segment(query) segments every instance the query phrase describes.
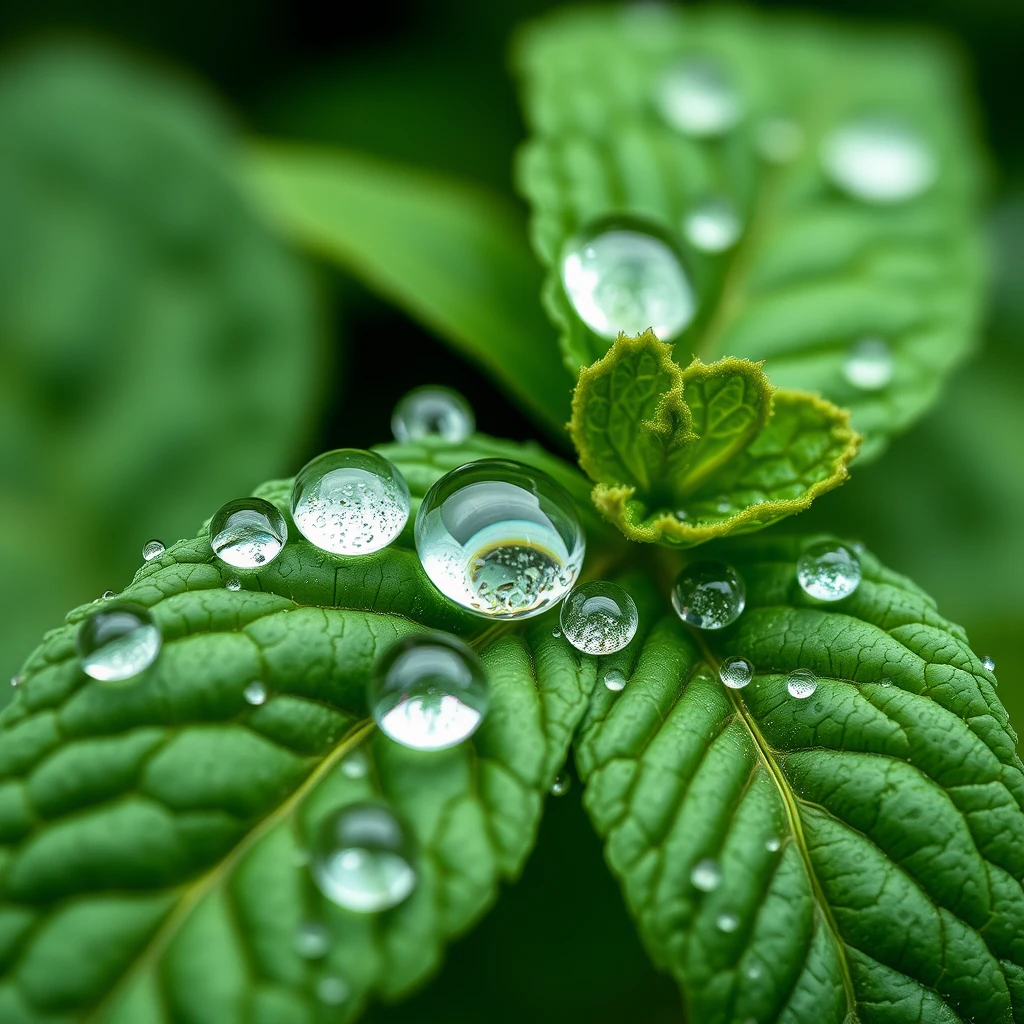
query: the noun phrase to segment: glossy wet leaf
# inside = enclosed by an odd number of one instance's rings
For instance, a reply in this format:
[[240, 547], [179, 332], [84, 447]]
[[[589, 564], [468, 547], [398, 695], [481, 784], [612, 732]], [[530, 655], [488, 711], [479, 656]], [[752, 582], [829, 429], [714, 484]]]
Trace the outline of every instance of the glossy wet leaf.
[[725, 534], [753, 531], [808, 507], [816, 496], [841, 484], [847, 477], [847, 466], [857, 451], [858, 436], [849, 427], [849, 415], [816, 396], [796, 391], [775, 391], [758, 364], [729, 357], [708, 365], [696, 360], [683, 370], [672, 360], [671, 347], [648, 332], [633, 339], [623, 334], [601, 360], [581, 370], [569, 429], [584, 469], [595, 483], [593, 504], [631, 540], [691, 546]]
[[289, 465], [316, 411], [324, 377], [319, 313], [307, 274], [253, 216], [233, 175], [235, 143], [231, 126], [207, 96], [173, 77], [102, 50], [68, 45], [10, 55], [0, 70], [0, 504], [0, 575], [10, 582], [0, 598], [0, 670], [11, 676], [43, 628], [73, 604], [122, 585], [136, 566], [141, 545], [153, 536], [175, 537], [192, 526], [198, 509], [216, 505]]
[[[532, 238], [548, 273], [543, 300], [560, 332], [563, 358], [573, 371], [598, 359], [609, 347], [574, 312], [559, 278], [563, 250], [574, 234], [601, 217], [631, 215], [647, 220], [678, 247], [698, 297], [697, 314], [677, 339], [679, 349], [709, 361], [728, 355], [761, 360], [774, 385], [817, 392], [853, 413], [853, 424], [866, 438], [865, 454], [874, 454], [934, 402], [944, 379], [970, 348], [978, 325], [982, 272], [977, 216], [981, 171], [973, 125], [955, 57], [932, 40], [814, 19], [737, 10], [637, 6], [597, 11], [556, 13], [525, 30], [515, 51], [531, 138], [521, 155], [518, 180], [534, 211]], [[829, 130], [860, 114], [896, 117], [918, 135], [935, 158], [938, 174], [930, 188], [904, 202], [872, 205], [838, 191], [824, 173], [818, 154]], [[665, 75], [687, 58], [711, 63], [735, 92], [739, 118], [733, 128], [714, 138], [689, 136], [668, 124], [658, 112], [658, 91]], [[737, 210], [742, 229], [735, 246], [707, 253], [687, 240], [683, 222], [696, 205], [721, 196]], [[881, 340], [893, 352], [893, 380], [875, 391], [853, 385], [843, 371], [851, 346], [864, 338]], [[780, 128], [791, 153], [779, 153]]]
[[251, 146], [246, 164], [256, 198], [283, 233], [336, 261], [373, 289], [409, 312], [487, 372], [538, 420], [558, 432], [567, 414], [571, 380], [558, 359], [551, 332], [536, 298], [540, 275], [517, 213], [503, 199], [474, 186], [342, 150], [278, 144]]
[[[235, 592], [224, 587], [234, 570], [213, 560], [207, 534], [171, 545], [163, 556], [145, 565], [123, 596], [150, 609], [165, 635], [160, 659], [134, 683], [107, 688], [84, 677], [72, 651], [77, 624], [97, 606], [82, 606], [47, 637], [26, 666], [16, 702], [0, 718], [0, 1015], [5, 1024], [51, 1024], [53, 1020], [115, 1024], [161, 1024], [168, 1020], [287, 1020], [289, 1024], [351, 1018], [374, 996], [394, 997], [420, 982], [438, 965], [445, 942], [471, 925], [494, 900], [500, 880], [516, 876], [533, 842], [544, 797], [562, 763], [595, 676], [543, 621], [511, 635], [487, 634], [486, 623], [444, 600], [426, 579], [407, 537], [382, 552], [358, 558], [334, 558], [312, 547], [296, 531], [279, 557]], [[368, 722], [365, 691], [368, 674], [391, 642], [429, 627], [454, 632], [471, 640], [480, 652], [490, 683], [490, 712], [473, 740], [443, 753], [414, 752], [387, 741]], [[309, 878], [308, 847], [323, 817], [342, 806], [367, 799], [386, 802], [414, 833], [419, 881], [409, 901], [377, 916], [359, 916], [325, 901]], [[536, 451], [479, 437], [445, 456], [427, 446], [387, 449], [407, 472], [417, 498], [439, 473], [438, 462], [501, 454], [530, 461]], [[325, 927], [330, 941], [324, 958], [303, 958], [297, 947], [299, 928], [310, 920]], [[268, 484], [259, 493], [286, 506], [287, 481]], [[259, 707], [247, 703], [243, 691], [257, 680], [268, 695]], [[363, 774], [340, 767], [351, 756], [366, 758]], [[325, 1009], [318, 1000], [343, 993], [340, 1009]]]
[[[578, 740], [577, 765], [586, 783], [585, 801], [652, 957], [680, 983], [690, 1020], [713, 1024], [752, 1020], [793, 1024], [926, 1024], [979, 1021], [1007, 1024], [1024, 1019], [1024, 945], [1020, 925], [1024, 911], [1024, 772], [991, 673], [985, 670], [960, 628], [944, 619], [924, 592], [862, 552], [863, 580], [853, 595], [827, 607], [802, 593], [794, 566], [808, 539], [763, 536], [714, 546], [746, 579], [747, 607], [735, 625], [716, 633], [689, 631], [655, 599], [642, 616], [641, 632], [621, 666], [630, 680], [618, 697], [597, 690]], [[717, 681], [717, 666], [730, 654], [745, 657], [754, 665], [754, 679], [742, 690], [728, 690]], [[786, 676], [797, 668], [813, 671], [817, 689], [803, 700], [789, 695]], [[715, 862], [721, 881], [695, 885], [691, 874], [701, 861]]]

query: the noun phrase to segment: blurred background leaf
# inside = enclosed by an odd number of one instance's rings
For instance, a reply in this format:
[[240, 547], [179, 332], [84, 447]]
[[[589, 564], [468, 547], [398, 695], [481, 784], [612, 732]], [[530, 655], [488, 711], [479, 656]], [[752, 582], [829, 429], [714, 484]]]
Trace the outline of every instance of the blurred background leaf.
[[235, 141], [225, 116], [197, 88], [113, 53], [76, 44], [29, 51], [7, 61], [0, 75], [0, 574], [9, 582], [3, 593], [2, 671], [13, 673], [41, 630], [58, 622], [69, 604], [126, 584], [149, 537], [177, 538], [224, 501], [289, 468], [308, 431], [325, 388], [320, 317], [309, 274], [258, 222], [232, 175]]

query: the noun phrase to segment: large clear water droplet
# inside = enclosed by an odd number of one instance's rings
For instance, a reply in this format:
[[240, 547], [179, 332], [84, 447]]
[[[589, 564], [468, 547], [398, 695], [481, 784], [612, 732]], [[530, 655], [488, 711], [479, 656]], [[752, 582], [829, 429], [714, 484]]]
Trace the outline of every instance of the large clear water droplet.
[[393, 645], [383, 657], [368, 687], [368, 703], [374, 718], [380, 727], [390, 738], [403, 745], [417, 750], [440, 750], [458, 744], [473, 734], [480, 725], [488, 707], [488, 685], [480, 660], [470, 648], [457, 638], [441, 633], [428, 633], [405, 639]]
[[585, 537], [572, 499], [562, 487], [544, 473], [508, 460], [486, 459], [464, 465], [441, 478], [429, 489], [418, 511], [415, 526], [416, 547], [425, 572], [437, 588], [452, 601], [484, 617], [500, 619], [528, 618], [558, 603], [571, 588], [579, 573], [585, 552]]
[[627, 682], [627, 678], [624, 672], [617, 668], [609, 668], [604, 673], [602, 678], [603, 684], [610, 692], [621, 692], [625, 687]]
[[620, 332], [636, 336], [651, 327], [661, 340], [673, 339], [690, 323], [696, 311], [696, 295], [679, 255], [669, 241], [655, 229], [638, 220], [601, 221], [570, 240], [562, 254], [561, 271], [566, 293], [577, 314], [590, 329], [603, 338], [614, 340]]
[[386, 547], [401, 533], [410, 512], [410, 498], [407, 484], [398, 469], [377, 453], [356, 449], [338, 449], [324, 454], [312, 460], [296, 476], [291, 497], [291, 512], [296, 526], [309, 541], [323, 550], [344, 555], [368, 554]]
[[631, 641], [637, 630], [638, 615], [635, 603], [626, 591], [612, 582], [593, 581], [575, 588], [563, 602], [560, 612], [560, 622], [564, 636], [577, 650], [594, 655], [606, 655], [621, 650]]
[[697, 862], [691, 870], [690, 879], [693, 886], [703, 892], [711, 892], [718, 888], [722, 880], [722, 871], [718, 862], [710, 857]]
[[295, 939], [295, 948], [299, 955], [307, 959], [319, 959], [326, 955], [329, 947], [330, 935], [325, 925], [316, 921], [307, 921], [300, 925], [297, 931]]
[[571, 789], [571, 776], [566, 772], [561, 772], [556, 777], [550, 788], [550, 792], [552, 796], [559, 797], [566, 795]]
[[836, 601], [849, 596], [857, 589], [862, 577], [860, 561], [856, 553], [849, 547], [832, 541], [824, 541], [809, 546], [800, 556], [797, 563], [797, 575], [801, 588], [809, 595], [821, 601]]
[[895, 369], [893, 354], [889, 345], [884, 339], [873, 337], [865, 337], [855, 342], [850, 348], [844, 360], [842, 368], [843, 375], [847, 382], [861, 390], [874, 391], [884, 388], [892, 381]]
[[723, 684], [732, 689], [739, 689], [748, 685], [753, 675], [753, 666], [747, 659], [737, 656], [732, 656], [725, 659], [720, 666], [719, 675]]
[[710, 56], [694, 55], [680, 61], [668, 68], [659, 80], [656, 97], [657, 105], [664, 120], [672, 127], [688, 135], [699, 137], [710, 137], [720, 135], [732, 128], [739, 120], [742, 112], [739, 94], [732, 76], [727, 68], [718, 60]]
[[832, 130], [822, 142], [821, 159], [824, 170], [836, 185], [854, 197], [871, 203], [892, 203], [907, 200], [924, 192], [934, 181], [939, 170], [934, 152], [917, 131], [898, 118], [882, 115], [870, 115], [855, 118]]
[[680, 618], [688, 624], [700, 629], [712, 630], [726, 627], [737, 619], [745, 606], [746, 591], [743, 579], [735, 569], [721, 562], [701, 561], [687, 567], [678, 576], [672, 591], [672, 604]]
[[693, 246], [705, 252], [718, 253], [732, 247], [740, 236], [742, 225], [739, 213], [734, 204], [726, 196], [714, 196], [701, 201], [688, 212], [684, 219], [684, 233]]
[[138, 605], [124, 603], [107, 606], [95, 612], [80, 625], [76, 639], [77, 652], [84, 671], [92, 678], [106, 682], [122, 681], [136, 676], [150, 666], [156, 659], [162, 644], [161, 634], [148, 610]]
[[815, 693], [818, 685], [817, 677], [810, 669], [798, 668], [789, 673], [786, 680], [787, 691], [793, 697], [799, 699], [807, 699]]
[[262, 682], [258, 681], [254, 681], [247, 684], [243, 691], [244, 698], [250, 705], [257, 706], [262, 705], [267, 700], [267, 693], [266, 688]]
[[766, 162], [778, 165], [789, 163], [798, 157], [804, 145], [804, 132], [800, 125], [790, 118], [779, 116], [768, 116], [759, 122], [755, 131], [755, 144], [759, 154]]
[[235, 567], [248, 569], [261, 567], [273, 561], [280, 553], [286, 543], [288, 532], [285, 517], [274, 504], [258, 498], [250, 497], [231, 501], [221, 507], [213, 517], [209, 529], [211, 547], [215, 555], [224, 562]]
[[389, 809], [379, 804], [363, 803], [346, 806], [323, 822], [314, 844], [311, 866], [315, 880], [325, 896], [340, 906], [355, 912], [375, 913], [398, 905], [412, 893], [416, 882], [416, 872], [413, 866], [411, 841], [405, 829]]
[[393, 435], [398, 442], [416, 442], [428, 437], [439, 437], [452, 444], [461, 444], [472, 434], [475, 428], [475, 418], [472, 408], [463, 396], [454, 390], [440, 386], [424, 386], [411, 390], [395, 406], [391, 421]]
[[164, 554], [165, 550], [165, 546], [159, 539], [151, 539], [145, 543], [142, 549], [142, 556], [144, 560], [148, 562], [157, 558]]

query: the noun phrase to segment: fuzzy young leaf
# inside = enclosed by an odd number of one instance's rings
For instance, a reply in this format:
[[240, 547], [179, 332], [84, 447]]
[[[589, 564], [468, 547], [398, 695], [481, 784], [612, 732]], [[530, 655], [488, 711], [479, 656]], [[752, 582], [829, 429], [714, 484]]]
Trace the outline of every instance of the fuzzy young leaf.
[[[934, 402], [944, 378], [971, 347], [979, 318], [982, 266], [977, 216], [982, 168], [955, 58], [932, 40], [811, 19], [735, 9], [634, 6], [550, 15], [523, 33], [515, 52], [531, 137], [519, 160], [519, 185], [532, 204], [534, 245], [548, 272], [543, 301], [560, 331], [564, 362], [573, 372], [602, 356], [609, 345], [578, 318], [561, 282], [561, 262], [569, 241], [605, 218], [637, 217], [677, 248], [696, 295], [696, 315], [675, 341], [706, 362], [728, 355], [761, 360], [775, 385], [817, 392], [853, 412], [853, 425], [866, 436], [866, 454], [876, 453]], [[918, 137], [937, 172], [929, 187], [903, 202], [871, 203], [844, 194], [826, 175], [821, 156], [830, 131], [860, 116], [891, 118]], [[688, 135], [669, 124], [658, 110], [667, 75], [683, 60], [695, 61], [736, 98], [735, 124], [717, 136]], [[690, 240], [684, 227], [687, 216], [710, 198], [735, 211], [742, 229], [736, 244], [709, 251]], [[892, 351], [892, 384], [881, 375], [859, 387], [845, 366], [851, 347], [863, 339], [878, 339]]]
[[[828, 606], [805, 595], [796, 580], [795, 561], [809, 539], [763, 536], [724, 543], [715, 552], [742, 573], [747, 587], [747, 608], [734, 625], [718, 632], [690, 631], [655, 598], [642, 616], [641, 631], [621, 665], [630, 679], [620, 696], [597, 690], [578, 742], [577, 765], [586, 783], [585, 802], [653, 958], [680, 982], [690, 1020], [718, 1024], [750, 1020], [806, 1024], [930, 1024], [975, 1021], [1010, 1024], [1024, 1020], [1024, 768], [1015, 753], [1016, 739], [994, 689], [995, 679], [970, 649], [961, 629], [943, 619], [925, 593], [862, 553], [863, 580], [853, 595]], [[716, 678], [723, 657], [741, 655], [754, 665], [754, 679], [742, 690], [728, 690]], [[787, 692], [787, 675], [798, 667], [815, 673], [817, 688], [802, 700]]]
[[[224, 587], [233, 570], [213, 559], [206, 531], [144, 566], [122, 597], [150, 608], [165, 637], [160, 657], [140, 678], [115, 688], [88, 680], [74, 655], [75, 630], [97, 606], [82, 606], [28, 659], [15, 702], [0, 717], [0, 1015], [5, 1024], [164, 1024], [169, 1020], [278, 1020], [306, 1024], [323, 1019], [322, 1001], [341, 1002], [332, 1019], [352, 1019], [374, 994], [395, 998], [436, 968], [447, 940], [469, 927], [494, 900], [500, 880], [517, 875], [533, 843], [544, 797], [564, 758], [596, 677], [593, 663], [581, 665], [565, 641], [554, 639], [549, 622], [535, 620], [515, 635], [481, 631], [487, 624], [442, 598], [424, 576], [407, 533], [387, 550], [357, 558], [335, 558], [310, 545], [294, 528], [283, 552], [236, 592]], [[447, 751], [419, 753], [385, 740], [368, 718], [366, 684], [377, 660], [392, 642], [429, 628], [458, 633], [478, 647], [489, 680], [491, 709], [473, 739]], [[405, 822], [415, 838], [416, 889], [406, 903], [378, 915], [357, 915], [323, 899], [310, 877], [305, 853], [326, 814], [364, 799], [384, 801]], [[456, 450], [441, 445], [389, 446], [418, 496], [449, 465], [492, 455], [552, 466], [558, 461], [532, 448], [475, 437]], [[297, 939], [308, 922], [326, 929], [330, 947], [321, 959], [303, 956]], [[260, 490], [287, 510], [287, 480]], [[265, 687], [267, 700], [252, 707], [243, 694], [253, 680]], [[352, 756], [362, 771], [338, 770]]]
[[671, 360], [671, 347], [648, 332], [633, 338], [621, 334], [604, 358], [580, 371], [570, 429], [583, 468], [594, 481], [593, 502], [630, 540], [690, 546], [731, 533], [750, 532], [807, 508], [816, 496], [844, 482], [859, 439], [849, 426], [849, 415], [823, 400], [804, 392], [774, 391], [759, 365], [730, 357], [706, 366], [697, 359], [683, 371]]

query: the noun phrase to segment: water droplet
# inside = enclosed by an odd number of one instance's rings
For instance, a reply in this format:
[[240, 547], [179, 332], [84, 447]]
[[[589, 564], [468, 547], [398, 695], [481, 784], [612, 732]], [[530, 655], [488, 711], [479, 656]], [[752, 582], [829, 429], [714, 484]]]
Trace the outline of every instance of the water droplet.
[[440, 386], [425, 386], [413, 389], [398, 402], [392, 414], [391, 425], [393, 434], [397, 442], [416, 442], [428, 437], [439, 437], [452, 444], [462, 444], [475, 430], [475, 418], [472, 408], [463, 396], [454, 390]]
[[716, 919], [716, 924], [719, 930], [726, 933], [730, 933], [736, 931], [739, 926], [740, 921], [737, 915], [731, 912], [725, 912], [718, 915]]
[[686, 134], [698, 137], [710, 137], [723, 134], [737, 123], [741, 115], [739, 95], [732, 77], [727, 68], [719, 61], [709, 56], [693, 55], [680, 61], [668, 68], [659, 81], [656, 98], [661, 115], [669, 125]]
[[824, 541], [809, 546], [800, 556], [797, 563], [797, 577], [801, 587], [808, 595], [822, 601], [836, 601], [850, 596], [857, 588], [861, 580], [862, 572], [858, 556], [850, 547], [831, 541]]
[[159, 539], [153, 539], [146, 542], [142, 549], [142, 557], [147, 562], [155, 559], [161, 556], [165, 551], [165, 546]]
[[853, 119], [831, 131], [822, 142], [821, 159], [824, 170], [837, 186], [855, 198], [874, 203], [893, 203], [907, 200], [924, 192], [936, 179], [938, 168], [933, 151], [916, 131], [898, 118], [871, 114]]
[[722, 870], [716, 859], [706, 858], [697, 862], [692, 869], [690, 875], [690, 880], [693, 886], [703, 892], [711, 892], [718, 888], [722, 880]]
[[580, 651], [594, 655], [606, 655], [621, 650], [631, 641], [637, 630], [638, 616], [635, 602], [622, 588], [611, 582], [593, 581], [575, 588], [563, 602], [560, 613], [562, 630], [567, 640]]
[[740, 235], [742, 226], [739, 214], [735, 206], [726, 196], [715, 196], [704, 200], [692, 208], [687, 214], [684, 220], [684, 233], [692, 245], [705, 252], [717, 253], [724, 251], [734, 245]]
[[776, 836], [772, 836], [765, 840], [765, 847], [768, 852], [777, 852], [781, 847], [781, 838]]
[[561, 772], [556, 777], [550, 788], [550, 792], [552, 796], [559, 797], [566, 795], [571, 789], [571, 776], [566, 772]]
[[267, 693], [265, 686], [260, 681], [252, 681], [243, 689], [243, 696], [248, 703], [255, 706], [261, 705], [266, 701]]
[[994, 672], [996, 665], [995, 661], [991, 656], [987, 655], [982, 658], [982, 665], [985, 670], [990, 672]]
[[155, 661], [162, 645], [162, 637], [148, 610], [138, 605], [124, 603], [106, 607], [83, 621], [77, 633], [76, 648], [84, 671], [92, 678], [100, 681], [111, 682], [127, 680], [141, 673]]
[[238, 568], [255, 568], [267, 565], [279, 555], [286, 542], [288, 534], [287, 523], [283, 514], [274, 504], [258, 498], [250, 497], [231, 501], [220, 508], [212, 518], [209, 529], [211, 547], [215, 555], [224, 562]]
[[779, 116], [769, 116], [760, 121], [755, 132], [755, 145], [760, 156], [769, 163], [779, 165], [791, 162], [800, 154], [804, 144], [804, 132], [800, 125], [790, 118]]
[[610, 692], [621, 692], [625, 687], [628, 679], [622, 670], [615, 668], [608, 668], [603, 675], [603, 684]]
[[340, 1006], [348, 1000], [350, 992], [349, 986], [342, 977], [335, 976], [326, 976], [318, 980], [316, 988], [317, 997], [320, 1002], [329, 1006]]
[[643, 223], [623, 219], [616, 221], [603, 221], [568, 242], [562, 256], [561, 269], [565, 291], [577, 314], [591, 330], [603, 338], [614, 340], [620, 331], [634, 336], [651, 327], [661, 340], [671, 340], [691, 322], [696, 310], [696, 295], [680, 258], [672, 244], [655, 229]]
[[353, 751], [340, 762], [340, 770], [345, 777], [355, 780], [364, 778], [368, 775], [370, 768], [369, 758], [361, 748]]
[[412, 863], [411, 842], [407, 832], [390, 810], [379, 804], [363, 803], [350, 805], [335, 813], [323, 822], [313, 849], [312, 868], [315, 880], [325, 897], [348, 910], [365, 913], [375, 913], [398, 905], [412, 893], [416, 882], [416, 873]]
[[855, 342], [850, 348], [843, 362], [842, 373], [848, 383], [860, 389], [869, 391], [880, 390], [890, 383], [894, 374], [894, 362], [891, 348], [883, 338], [865, 337]]
[[410, 507], [409, 487], [396, 467], [376, 453], [357, 449], [340, 449], [320, 455], [307, 464], [296, 477], [291, 496], [291, 511], [296, 526], [309, 541], [323, 550], [344, 555], [368, 554], [386, 547], [400, 534], [408, 518]]
[[14, 689], [19, 686], [21, 681], [20, 675], [14, 675], [11, 679], [11, 685]]
[[114, 598], [117, 594], [112, 590], [106, 590], [102, 595], [102, 600], [109, 600]]
[[586, 540], [572, 499], [560, 485], [541, 472], [507, 460], [485, 459], [459, 467], [436, 482], [423, 499], [415, 523], [416, 548], [427, 576], [446, 597], [483, 617], [499, 619], [528, 618], [556, 605], [570, 589], [581, 569]]
[[733, 656], [725, 659], [722, 663], [719, 670], [719, 676], [723, 684], [732, 689], [739, 689], [748, 685], [753, 675], [753, 666], [747, 659], [737, 656]]
[[326, 955], [329, 947], [330, 935], [325, 925], [316, 921], [307, 921], [300, 925], [297, 931], [295, 939], [295, 948], [299, 955], [308, 959], [319, 959]]
[[689, 517], [689, 512], [685, 509], [680, 508], [676, 510], [674, 514], [677, 520], [682, 521], [686, 521]]
[[745, 605], [745, 584], [739, 573], [732, 567], [720, 562], [702, 561], [690, 565], [679, 574], [672, 591], [672, 604], [680, 618], [689, 625], [702, 629], [720, 629], [731, 624], [739, 617]]
[[238, 591], [241, 589], [242, 585], [239, 579], [234, 577], [226, 579], [225, 586], [227, 590], [234, 591]]
[[746, 975], [751, 980], [755, 980], [762, 976], [763, 971], [761, 965], [756, 963], [751, 965], [747, 968]]
[[792, 697], [799, 699], [806, 699], [814, 694], [818, 685], [817, 679], [814, 673], [808, 669], [798, 668], [789, 673], [786, 680], [787, 690]]
[[560, 629], [554, 628], [551, 634], [553, 638], [558, 639], [562, 637], [562, 633]]
[[419, 750], [440, 750], [456, 745], [471, 736], [481, 723], [488, 706], [488, 684], [477, 654], [457, 638], [441, 633], [427, 633], [407, 638], [393, 645], [383, 657], [368, 686], [368, 703], [374, 718], [385, 734], [402, 745]]

